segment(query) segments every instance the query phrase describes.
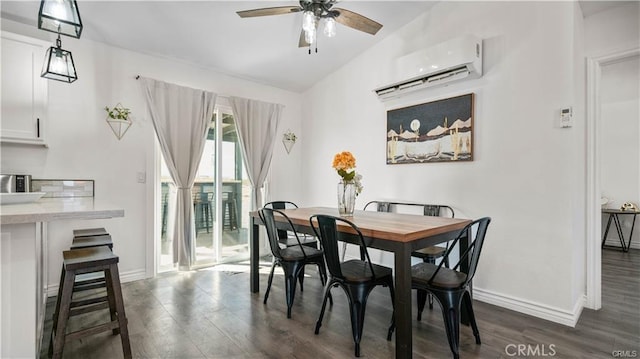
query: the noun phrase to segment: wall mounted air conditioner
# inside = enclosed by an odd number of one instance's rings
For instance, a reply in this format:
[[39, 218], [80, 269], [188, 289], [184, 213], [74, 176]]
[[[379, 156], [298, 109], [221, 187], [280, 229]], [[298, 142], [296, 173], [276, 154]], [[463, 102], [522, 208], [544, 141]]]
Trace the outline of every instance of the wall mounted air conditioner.
[[406, 93], [430, 87], [446, 84], [464, 79], [478, 78], [482, 76], [482, 40], [470, 35], [466, 35], [439, 44], [432, 47], [409, 54], [397, 59], [395, 80], [387, 85], [379, 87], [374, 90], [380, 100], [385, 100], [400, 96]]

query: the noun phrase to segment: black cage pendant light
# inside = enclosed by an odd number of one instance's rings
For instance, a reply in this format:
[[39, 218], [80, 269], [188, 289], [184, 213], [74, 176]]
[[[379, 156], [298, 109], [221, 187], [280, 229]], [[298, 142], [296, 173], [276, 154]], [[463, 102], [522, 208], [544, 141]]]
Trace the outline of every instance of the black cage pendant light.
[[76, 0], [41, 0], [40, 8], [38, 16], [38, 28], [44, 30], [76, 38], [80, 38], [83, 27], [80, 16]]
[[51, 47], [46, 51], [45, 60], [42, 70], [41, 77], [54, 80], [70, 83], [77, 80], [77, 76], [71, 52], [65, 50], [61, 48], [61, 42], [60, 35], [59, 33], [56, 42], [56, 47]]

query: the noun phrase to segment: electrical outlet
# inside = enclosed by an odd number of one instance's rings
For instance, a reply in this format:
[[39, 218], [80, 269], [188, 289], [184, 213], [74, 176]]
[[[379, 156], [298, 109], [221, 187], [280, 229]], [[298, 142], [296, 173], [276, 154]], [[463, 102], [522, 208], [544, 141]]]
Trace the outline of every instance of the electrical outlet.
[[146, 183], [146, 172], [137, 172], [137, 182], [140, 183]]

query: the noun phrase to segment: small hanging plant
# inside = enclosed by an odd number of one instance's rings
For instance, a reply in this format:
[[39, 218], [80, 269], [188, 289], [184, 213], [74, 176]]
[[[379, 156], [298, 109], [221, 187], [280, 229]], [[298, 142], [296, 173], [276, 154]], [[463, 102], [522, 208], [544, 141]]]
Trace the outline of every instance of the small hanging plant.
[[109, 118], [116, 120], [120, 120], [127, 121], [129, 120], [129, 115], [131, 114], [131, 110], [122, 106], [119, 102], [116, 106], [110, 109], [109, 106], [105, 107], [105, 110], [108, 114]]
[[131, 113], [131, 109], [123, 107], [119, 102], [115, 107], [111, 108], [107, 107], [104, 108], [108, 115], [106, 121], [115, 135], [120, 141], [132, 124], [132, 120], [130, 119]]

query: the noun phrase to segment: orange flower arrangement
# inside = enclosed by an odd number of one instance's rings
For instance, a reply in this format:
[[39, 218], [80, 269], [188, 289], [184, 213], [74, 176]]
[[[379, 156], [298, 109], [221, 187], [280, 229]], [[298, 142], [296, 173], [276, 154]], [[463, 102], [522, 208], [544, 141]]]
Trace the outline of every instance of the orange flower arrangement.
[[335, 155], [333, 160], [332, 167], [337, 170], [338, 175], [341, 177], [344, 183], [354, 183], [356, 186], [356, 193], [358, 194], [362, 191], [362, 187], [361, 180], [362, 176], [358, 174], [353, 170], [356, 166], [356, 160], [352, 153], [348, 151], [344, 151]]
[[347, 151], [343, 151], [335, 155], [333, 161], [332, 167], [337, 170], [338, 174], [342, 177], [345, 182], [353, 179], [355, 175], [355, 171], [349, 171], [356, 167], [356, 159], [351, 153]]

